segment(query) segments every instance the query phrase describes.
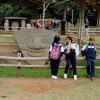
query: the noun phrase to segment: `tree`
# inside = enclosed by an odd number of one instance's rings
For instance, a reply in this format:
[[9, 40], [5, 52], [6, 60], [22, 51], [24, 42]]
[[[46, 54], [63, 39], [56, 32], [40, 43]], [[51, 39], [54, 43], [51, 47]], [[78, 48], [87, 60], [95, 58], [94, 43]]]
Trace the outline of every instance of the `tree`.
[[0, 17], [17, 17], [15, 16], [20, 17], [31, 17], [32, 15], [32, 10], [27, 6], [25, 6], [21, 4], [2, 4], [0, 7]]

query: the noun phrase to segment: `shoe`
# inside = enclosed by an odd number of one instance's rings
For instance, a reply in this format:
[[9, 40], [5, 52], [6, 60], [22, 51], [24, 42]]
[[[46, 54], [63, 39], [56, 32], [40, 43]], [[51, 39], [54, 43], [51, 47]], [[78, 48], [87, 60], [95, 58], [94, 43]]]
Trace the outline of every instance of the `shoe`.
[[67, 75], [68, 74], [64, 73], [64, 77], [66, 80], [67, 76]]
[[54, 75], [52, 75], [51, 78], [54, 79]]
[[91, 78], [91, 75], [88, 75], [88, 78]]
[[74, 75], [74, 80], [77, 80], [77, 75]]
[[94, 81], [94, 77], [91, 77], [91, 80]]
[[57, 76], [54, 76], [54, 79], [57, 79]]

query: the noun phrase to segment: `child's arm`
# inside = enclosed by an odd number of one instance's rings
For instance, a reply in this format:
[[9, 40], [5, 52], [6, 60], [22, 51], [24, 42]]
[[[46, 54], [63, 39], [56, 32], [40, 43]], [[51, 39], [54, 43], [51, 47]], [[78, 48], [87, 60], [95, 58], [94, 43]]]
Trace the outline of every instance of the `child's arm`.
[[52, 45], [51, 44], [49, 51], [49, 59], [50, 57], [50, 53], [52, 49]]
[[64, 52], [64, 46], [61, 46], [61, 52], [60, 56], [63, 56]]
[[86, 45], [82, 48], [81, 53], [83, 58], [86, 59]]

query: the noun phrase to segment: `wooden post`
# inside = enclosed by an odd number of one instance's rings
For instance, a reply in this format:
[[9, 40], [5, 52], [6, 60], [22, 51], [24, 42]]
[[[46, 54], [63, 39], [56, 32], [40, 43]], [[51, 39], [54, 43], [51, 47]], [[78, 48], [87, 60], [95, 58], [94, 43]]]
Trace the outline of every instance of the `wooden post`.
[[97, 6], [98, 15], [97, 18], [97, 26], [100, 27], [100, 6]]
[[78, 34], [78, 38], [79, 40], [78, 39], [80, 50], [81, 48], [81, 43], [83, 31], [84, 19], [84, 12], [85, 2], [86, 1], [82, 0], [80, 2], [80, 8], [79, 21], [79, 25]]
[[[21, 74], [21, 66], [20, 68], [21, 63], [19, 59], [18, 62], [18, 69], [17, 67], [18, 70], [17, 72], [18, 78]], [[21, 53], [19, 51], [18, 53], [18, 57], [21, 57]]]

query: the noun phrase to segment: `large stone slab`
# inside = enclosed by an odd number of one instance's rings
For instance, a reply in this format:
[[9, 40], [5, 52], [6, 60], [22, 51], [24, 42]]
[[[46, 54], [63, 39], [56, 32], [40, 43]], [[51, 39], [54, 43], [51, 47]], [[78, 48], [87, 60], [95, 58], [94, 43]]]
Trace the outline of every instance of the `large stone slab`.
[[57, 35], [57, 33], [52, 31], [53, 30], [39, 29], [34, 28], [32, 29], [23, 29], [16, 31], [13, 35], [14, 38], [19, 48], [23, 55], [23, 56], [28, 57], [47, 57], [48, 55], [50, 46], [52, 43], [55, 35]]

